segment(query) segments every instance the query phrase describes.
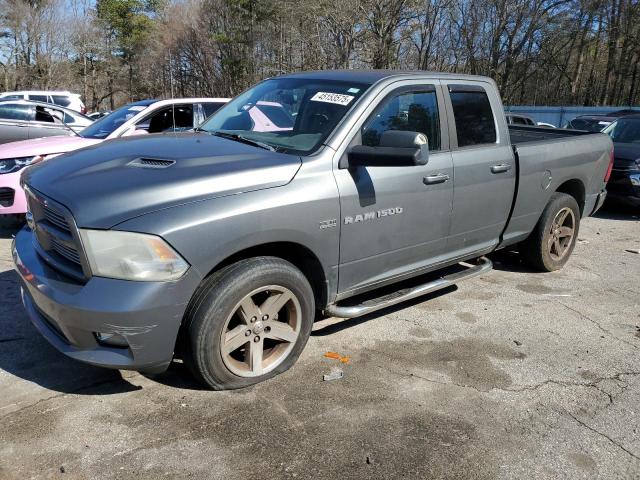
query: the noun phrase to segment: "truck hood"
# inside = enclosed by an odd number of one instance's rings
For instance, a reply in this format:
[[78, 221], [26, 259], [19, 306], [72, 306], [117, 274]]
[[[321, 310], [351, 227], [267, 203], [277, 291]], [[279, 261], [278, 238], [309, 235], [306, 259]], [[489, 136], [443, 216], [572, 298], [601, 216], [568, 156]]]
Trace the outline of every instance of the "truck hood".
[[292, 180], [301, 165], [301, 159], [296, 156], [273, 152], [249, 145], [203, 133], [161, 134], [112, 140], [35, 165], [25, 170], [23, 180], [32, 188], [69, 208], [79, 227], [105, 229], [137, 216], [185, 203], [284, 185]]
[[29, 157], [40, 155], [52, 155], [69, 152], [101, 142], [102, 140], [84, 138], [77, 136], [53, 136], [7, 143], [0, 146], [0, 159]]

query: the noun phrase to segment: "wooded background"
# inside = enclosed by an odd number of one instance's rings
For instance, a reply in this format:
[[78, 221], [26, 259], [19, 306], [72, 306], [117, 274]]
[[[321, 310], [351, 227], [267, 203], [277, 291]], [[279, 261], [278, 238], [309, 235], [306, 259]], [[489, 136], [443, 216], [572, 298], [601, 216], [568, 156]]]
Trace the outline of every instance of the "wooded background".
[[65, 89], [82, 94], [89, 110], [111, 109], [131, 100], [155, 97], [186, 96], [234, 96], [260, 79], [298, 70], [349, 68], [380, 68], [447, 71], [487, 75], [496, 79], [506, 104], [555, 105], [637, 105], [640, 97], [640, 0], [195, 0], [0, 0], [0, 80], [3, 90], [32, 89]]

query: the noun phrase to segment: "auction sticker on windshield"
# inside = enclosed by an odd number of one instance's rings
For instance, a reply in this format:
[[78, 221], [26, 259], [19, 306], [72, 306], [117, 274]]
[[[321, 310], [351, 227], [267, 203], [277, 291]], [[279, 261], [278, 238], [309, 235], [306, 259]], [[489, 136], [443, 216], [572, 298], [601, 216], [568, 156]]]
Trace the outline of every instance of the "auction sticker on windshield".
[[337, 104], [345, 106], [349, 104], [354, 98], [354, 96], [347, 95], [334, 93], [324, 92], [318, 92], [309, 100], [315, 101]]

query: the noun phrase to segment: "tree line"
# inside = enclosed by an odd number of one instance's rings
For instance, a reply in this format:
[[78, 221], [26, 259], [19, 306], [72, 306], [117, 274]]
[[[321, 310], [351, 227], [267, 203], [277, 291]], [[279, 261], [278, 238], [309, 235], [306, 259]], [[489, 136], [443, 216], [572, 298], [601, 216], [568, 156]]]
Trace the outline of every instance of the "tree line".
[[263, 78], [299, 70], [369, 68], [446, 71], [490, 76], [496, 80], [506, 104], [565, 105], [637, 105], [640, 97], [640, 4], [638, 0], [0, 0], [0, 79], [3, 89], [66, 89], [82, 94], [89, 109], [112, 109], [128, 101], [153, 97], [188, 96], [233, 96]]

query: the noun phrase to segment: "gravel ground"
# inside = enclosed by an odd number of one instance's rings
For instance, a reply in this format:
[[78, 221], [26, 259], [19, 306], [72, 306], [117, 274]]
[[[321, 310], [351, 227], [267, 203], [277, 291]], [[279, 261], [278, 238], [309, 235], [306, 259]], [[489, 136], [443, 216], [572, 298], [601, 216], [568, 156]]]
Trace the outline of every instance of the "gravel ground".
[[[164, 375], [154, 377], [95, 368], [70, 361], [47, 344], [29, 323], [21, 307], [18, 280], [10, 262], [11, 227], [0, 228], [0, 478], [227, 478], [448, 478], [640, 478], [640, 316], [639, 301], [640, 255], [624, 250], [640, 248], [640, 225], [636, 212], [611, 208], [584, 222], [573, 257], [563, 271], [547, 274], [531, 273], [509, 252], [492, 256], [496, 269], [484, 276], [461, 283], [459, 287], [362, 318], [339, 322], [333, 319], [318, 322], [305, 352], [292, 370], [264, 384], [236, 392], [212, 392], [199, 389], [177, 361]], [[340, 363], [322, 356], [328, 350], [352, 357], [341, 380], [323, 382], [322, 377]]]

